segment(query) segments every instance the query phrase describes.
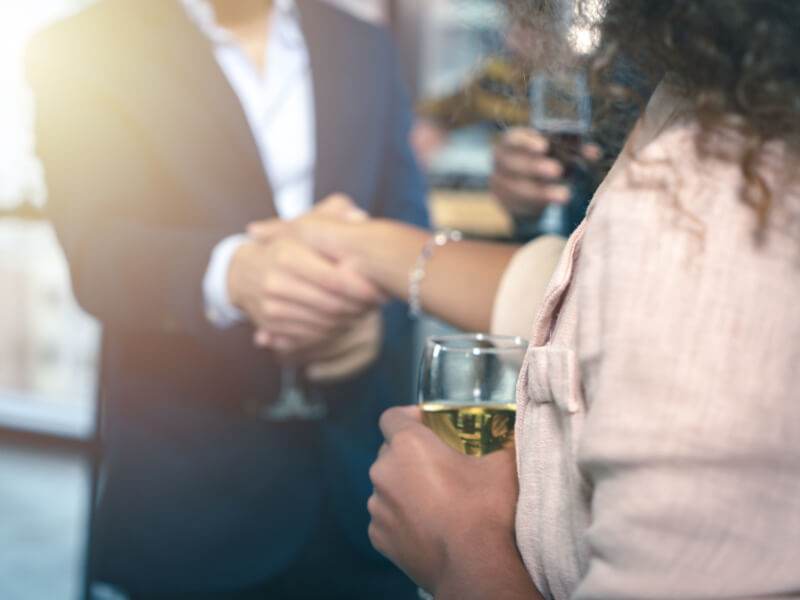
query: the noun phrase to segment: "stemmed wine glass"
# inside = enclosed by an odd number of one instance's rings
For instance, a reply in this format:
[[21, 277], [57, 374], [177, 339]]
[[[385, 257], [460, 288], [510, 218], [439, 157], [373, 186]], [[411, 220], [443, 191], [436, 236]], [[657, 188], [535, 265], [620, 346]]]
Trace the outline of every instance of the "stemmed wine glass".
[[277, 401], [273, 404], [265, 404], [259, 407], [259, 415], [263, 418], [270, 421], [285, 421], [294, 419], [303, 420], [317, 420], [323, 418], [327, 412], [325, 404], [308, 397], [299, 380], [298, 366], [292, 364], [281, 365], [281, 386]]
[[[590, 136], [592, 113], [590, 92], [586, 73], [583, 69], [565, 67], [551, 72], [545, 71], [534, 73], [531, 77], [531, 127], [548, 139], [549, 145], [549, 155], [564, 166], [564, 180], [574, 188], [587, 174], [587, 165], [583, 155], [583, 146]], [[564, 233], [565, 206], [549, 204], [540, 218], [539, 233]]]
[[[418, 381], [418, 399], [423, 415], [423, 423], [454, 449], [469, 456], [479, 456], [513, 446], [516, 411], [516, 385], [528, 344], [519, 337], [495, 336], [484, 334], [464, 334], [459, 335], [431, 337], [426, 340]], [[418, 596], [423, 600], [433, 600], [433, 596], [423, 589], [418, 587]]]

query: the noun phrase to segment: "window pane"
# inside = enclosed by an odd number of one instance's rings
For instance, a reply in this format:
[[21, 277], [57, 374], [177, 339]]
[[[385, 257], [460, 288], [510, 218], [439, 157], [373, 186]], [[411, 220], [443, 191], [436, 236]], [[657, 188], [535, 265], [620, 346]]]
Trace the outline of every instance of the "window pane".
[[[51, 227], [43, 221], [6, 218], [0, 219], [0, 427], [14, 427], [77, 437], [87, 437], [93, 433], [97, 379], [99, 326], [79, 309], [72, 295], [66, 263]], [[23, 55], [26, 43], [36, 30], [89, 4], [92, 0], [33, 0], [29, 2], [0, 2], [0, 166], [0, 217], [16, 211], [23, 205], [44, 206], [46, 194], [41, 168], [34, 156], [32, 97], [24, 81]]]
[[0, 350], [0, 425], [34, 429], [56, 434], [86, 437], [92, 434], [97, 381], [98, 352], [100, 330], [96, 321], [81, 311], [72, 295], [66, 263], [52, 229], [45, 221], [0, 220]]

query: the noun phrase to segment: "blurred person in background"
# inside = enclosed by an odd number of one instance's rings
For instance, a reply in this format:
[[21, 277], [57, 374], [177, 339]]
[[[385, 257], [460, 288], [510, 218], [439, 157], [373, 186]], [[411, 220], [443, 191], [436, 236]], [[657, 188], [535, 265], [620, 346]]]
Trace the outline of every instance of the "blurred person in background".
[[[800, 207], [800, 54], [795, 43], [800, 30], [800, 4], [782, 1], [674, 0], [609, 0], [596, 62], [612, 98], [621, 92], [608, 68], [618, 52], [634, 58], [642, 74], [663, 77], [624, 149], [594, 197], [585, 220], [569, 240], [539, 308], [517, 390], [515, 451], [501, 451], [479, 458], [460, 455], [421, 423], [419, 407], [392, 408], [380, 420], [385, 442], [370, 473], [376, 490], [369, 502], [372, 543], [439, 600], [569, 598], [796, 598], [800, 592], [800, 443], [799, 364], [800, 356]], [[349, 256], [369, 278], [395, 294], [425, 239], [424, 233], [382, 220], [341, 225], [313, 215], [293, 223], [259, 223], [251, 229], [265, 239], [280, 235], [319, 240], [318, 247], [333, 256]], [[453, 318], [468, 319], [489, 294], [466, 294], [466, 277], [452, 278], [458, 270], [471, 272], [473, 289], [494, 288], [505, 258], [496, 246], [451, 241], [429, 254], [420, 294], [424, 305], [447, 307]], [[394, 247], [399, 261], [379, 264], [336, 231], [343, 225]], [[543, 1], [517, 3], [522, 13], [551, 5]]]
[[312, 210], [315, 201], [339, 191], [356, 200], [357, 210], [332, 201], [315, 210], [357, 219], [369, 214], [425, 225], [424, 189], [407, 141], [410, 117], [388, 34], [320, 2], [282, 0], [106, 0], [36, 36], [27, 53], [27, 72], [36, 94], [37, 149], [45, 168], [51, 217], [70, 264], [75, 293], [82, 306], [103, 323], [102, 397], [105, 459], [93, 529], [91, 576], [140, 600], [170, 598], [413, 598], [415, 589], [401, 573], [369, 546], [365, 502], [371, 490], [366, 472], [380, 443], [376, 419], [387, 406], [407, 401], [411, 326], [404, 307], [395, 302], [381, 309], [382, 294], [345, 261], [334, 261], [295, 241], [258, 244], [243, 233], [247, 222], [270, 216], [292, 218]]
[[[653, 81], [644, 81], [627, 60], [615, 60], [615, 77], [635, 89], [640, 98], [623, 103], [609, 104], [604, 97], [593, 98], [593, 111], [602, 117], [593, 120], [590, 134], [584, 142], [576, 158], [582, 167], [576, 171], [568, 157], [554, 149], [548, 135], [531, 127], [532, 111], [531, 85], [533, 73], [552, 70], [556, 63], [575, 53], [574, 48], [555, 43], [546, 18], [522, 22], [513, 19], [515, 7], [504, 1], [511, 17], [503, 36], [503, 50], [488, 57], [481, 66], [479, 72], [454, 93], [443, 97], [423, 98], [416, 107], [417, 118], [412, 133], [412, 143], [423, 164], [428, 164], [446, 141], [448, 132], [481, 122], [496, 132], [493, 155], [494, 165], [489, 187], [492, 194], [511, 216], [514, 224], [514, 236], [520, 243], [545, 234], [569, 236], [582, 220], [592, 196], [620, 151], [638, 116], [640, 105], [648, 99], [654, 88]], [[548, 206], [560, 207], [564, 215], [554, 223], [542, 216]]]

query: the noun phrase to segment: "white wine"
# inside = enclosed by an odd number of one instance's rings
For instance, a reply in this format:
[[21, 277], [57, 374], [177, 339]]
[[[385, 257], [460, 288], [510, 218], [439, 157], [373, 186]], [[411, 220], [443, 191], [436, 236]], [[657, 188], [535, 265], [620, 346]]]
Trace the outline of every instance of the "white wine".
[[423, 416], [423, 423], [449, 445], [464, 454], [472, 456], [481, 456], [497, 450], [513, 446], [516, 411], [516, 405], [512, 403], [506, 404], [469, 404], [453, 401], [431, 401], [422, 404]]

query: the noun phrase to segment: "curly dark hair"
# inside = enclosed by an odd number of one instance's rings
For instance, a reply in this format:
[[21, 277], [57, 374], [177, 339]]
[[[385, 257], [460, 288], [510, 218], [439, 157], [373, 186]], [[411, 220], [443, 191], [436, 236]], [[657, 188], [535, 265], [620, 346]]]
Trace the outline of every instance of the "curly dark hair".
[[[774, 198], [758, 170], [765, 145], [773, 141], [783, 141], [793, 156], [800, 156], [800, 2], [796, 0], [607, 0], [605, 17], [602, 24], [602, 43], [595, 60], [598, 70], [609, 69], [618, 55], [634, 62], [641, 72], [648, 75], [670, 74], [692, 104], [702, 132], [709, 133], [724, 127], [739, 131], [747, 142], [739, 158], [749, 189], [743, 191], [743, 200], [754, 205], [762, 229]], [[710, 136], [698, 136], [698, 148], [702, 156], [716, 153], [712, 145], [702, 143]]]
[[[758, 216], [759, 230], [763, 230], [775, 196], [758, 172], [765, 146], [774, 141], [784, 142], [792, 157], [800, 156], [800, 0], [505, 0], [512, 18], [519, 22], [556, 19], [565, 2], [572, 2], [579, 8], [573, 18], [584, 19], [584, 25], [597, 25], [599, 5], [604, 12], [599, 26], [602, 34], [599, 47], [592, 59], [596, 98], [616, 98], [625, 109], [606, 108], [603, 112], [607, 122], [630, 112], [630, 103], [642, 89], [650, 89], [667, 73], [693, 107], [703, 134], [715, 133], [723, 128], [737, 130], [746, 142], [739, 156], [724, 155], [726, 159], [739, 161], [747, 184], [742, 200], [754, 206]], [[620, 84], [619, 65], [634, 65], [634, 71], [650, 81]], [[713, 135], [701, 135], [697, 139], [700, 156], [720, 154], [720, 145], [711, 143]], [[619, 141], [608, 138], [611, 148]]]

